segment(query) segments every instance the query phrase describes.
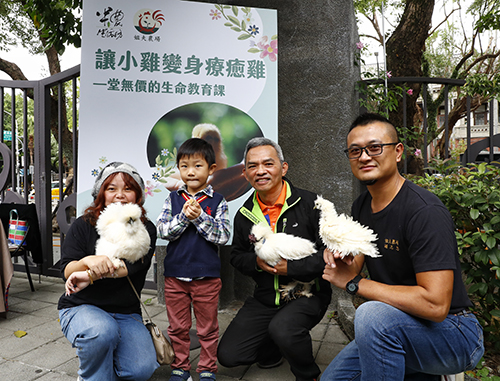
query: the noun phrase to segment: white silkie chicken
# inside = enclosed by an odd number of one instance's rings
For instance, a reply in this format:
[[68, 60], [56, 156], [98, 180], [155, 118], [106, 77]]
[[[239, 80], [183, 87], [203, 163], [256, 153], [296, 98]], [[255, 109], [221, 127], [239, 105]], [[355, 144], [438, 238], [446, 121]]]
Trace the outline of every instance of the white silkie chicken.
[[133, 263], [145, 256], [148, 252], [150, 247], [150, 237], [145, 227], [140, 218], [142, 213], [140, 207], [136, 204], [129, 203], [125, 204], [118, 203], [114, 203], [107, 206], [104, 211], [100, 214], [96, 224], [96, 229], [100, 236], [96, 244], [96, 255], [104, 255], [108, 256], [116, 267], [120, 267], [122, 263], [119, 259], [124, 259]]
[[304, 238], [284, 233], [274, 233], [267, 222], [261, 222], [252, 227], [251, 231], [250, 240], [255, 246], [255, 251], [258, 256], [271, 266], [275, 266], [282, 258], [288, 260], [295, 260], [304, 258], [312, 254], [316, 251], [314, 243]]
[[[292, 260], [297, 260], [307, 257], [316, 252], [314, 243], [304, 238], [284, 233], [274, 233], [267, 222], [261, 222], [252, 227], [249, 237], [250, 241], [254, 244], [256, 254], [267, 263], [271, 266], [275, 266], [281, 259]], [[310, 288], [312, 283], [307, 283], [294, 281], [286, 285], [280, 285], [280, 292], [285, 300], [290, 300], [302, 296], [311, 297]]]
[[320, 218], [319, 223], [321, 239], [327, 248], [333, 252], [338, 251], [342, 258], [350, 254], [354, 256], [362, 254], [375, 258], [380, 257], [377, 246], [373, 243], [377, 240], [377, 235], [370, 229], [353, 220], [352, 217], [342, 214], [338, 215], [336, 211], [333, 203], [319, 196], [315, 201], [315, 208], [320, 210]]

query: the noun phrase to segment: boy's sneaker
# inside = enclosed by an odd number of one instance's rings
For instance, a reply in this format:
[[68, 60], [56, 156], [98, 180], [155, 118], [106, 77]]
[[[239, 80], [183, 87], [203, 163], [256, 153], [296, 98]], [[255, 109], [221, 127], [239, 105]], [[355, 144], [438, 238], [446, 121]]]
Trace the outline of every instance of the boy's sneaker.
[[174, 369], [173, 371], [172, 369], [171, 375], [169, 381], [192, 381], [192, 379], [189, 372], [182, 369]]
[[216, 380], [216, 376], [215, 374], [211, 372], [205, 371], [206, 372], [202, 372], [198, 375], [200, 376], [199, 379], [201, 381], [212, 381]]

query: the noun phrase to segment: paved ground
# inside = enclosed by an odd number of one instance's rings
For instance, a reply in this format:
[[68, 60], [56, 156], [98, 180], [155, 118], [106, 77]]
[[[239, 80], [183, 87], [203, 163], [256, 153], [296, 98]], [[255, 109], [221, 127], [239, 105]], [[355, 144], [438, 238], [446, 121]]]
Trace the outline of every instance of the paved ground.
[[[33, 276], [36, 292], [30, 292], [28, 281], [23, 273], [16, 272], [11, 282], [9, 300], [10, 310], [5, 318], [0, 318], [0, 372], [2, 380], [17, 381], [39, 380], [44, 381], [56, 381], [77, 380], [78, 361], [75, 351], [63, 335], [58, 321], [57, 302], [64, 289], [63, 281], [55, 278], [43, 277], [38, 283], [38, 275]], [[317, 363], [323, 371], [331, 360], [347, 344], [348, 340], [334, 319], [328, 318], [329, 312], [322, 322], [312, 330], [313, 345]], [[285, 361], [279, 368], [263, 370], [254, 365], [228, 369], [220, 366], [217, 379], [223, 381], [235, 380], [256, 381], [289, 381], [294, 379], [288, 365]], [[155, 323], [163, 330], [167, 330], [168, 324], [165, 308], [157, 303], [155, 292], [147, 291], [142, 294], [143, 300], [151, 299], [152, 303], [147, 308]], [[239, 307], [219, 311], [219, 321], [222, 334]], [[154, 374], [150, 381], [167, 381], [170, 374], [170, 366], [162, 366]], [[194, 369], [199, 355], [199, 349], [190, 352]], [[18, 338], [13, 334], [18, 330], [27, 332], [24, 337]], [[198, 380], [196, 373], [192, 372], [194, 381]]]

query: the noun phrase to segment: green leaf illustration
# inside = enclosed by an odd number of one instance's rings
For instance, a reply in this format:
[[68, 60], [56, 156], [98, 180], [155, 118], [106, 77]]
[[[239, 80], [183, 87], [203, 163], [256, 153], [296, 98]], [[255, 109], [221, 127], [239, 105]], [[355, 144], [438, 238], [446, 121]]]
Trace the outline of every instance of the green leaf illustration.
[[229, 15], [228, 14], [228, 19], [234, 24], [238, 26], [240, 26], [240, 23], [238, 19], [233, 16]]
[[239, 36], [238, 35], [238, 40], [245, 40], [251, 37], [251, 35], [249, 34], [243, 34]]

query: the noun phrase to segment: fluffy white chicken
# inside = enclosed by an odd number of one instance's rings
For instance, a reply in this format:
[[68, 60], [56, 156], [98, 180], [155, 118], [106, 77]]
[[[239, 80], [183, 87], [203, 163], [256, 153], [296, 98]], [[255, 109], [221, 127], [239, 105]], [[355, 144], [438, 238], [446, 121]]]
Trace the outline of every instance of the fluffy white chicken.
[[145, 227], [140, 218], [142, 212], [138, 205], [129, 203], [127, 204], [114, 203], [107, 206], [97, 220], [96, 227], [100, 237], [96, 244], [96, 255], [105, 255], [109, 257], [115, 266], [119, 267], [123, 264], [119, 259], [125, 259], [130, 262], [133, 263], [145, 256], [149, 250], [150, 246], [150, 237]]
[[[275, 266], [282, 258], [288, 260], [295, 260], [304, 258], [316, 252], [314, 243], [304, 238], [284, 233], [274, 233], [267, 222], [262, 222], [253, 226], [249, 238], [254, 245], [256, 254], [267, 263], [271, 266]], [[295, 299], [302, 296], [311, 297], [310, 287], [313, 282], [309, 283], [305, 283], [296, 280], [286, 285], [280, 285], [280, 290], [282, 297], [286, 300]]]
[[374, 242], [377, 240], [377, 235], [370, 229], [353, 220], [352, 218], [343, 214], [338, 215], [336, 211], [333, 203], [319, 196], [315, 201], [315, 208], [320, 210], [320, 219], [319, 223], [321, 239], [327, 248], [333, 252], [336, 251], [340, 252], [342, 258], [350, 254], [354, 256], [362, 254], [372, 257], [380, 257], [378, 249]]
[[252, 227], [250, 236], [250, 240], [255, 246], [255, 251], [258, 256], [271, 266], [275, 266], [282, 258], [288, 260], [295, 260], [304, 258], [312, 254], [316, 251], [314, 243], [304, 238], [284, 233], [274, 233], [267, 222], [261, 222]]

